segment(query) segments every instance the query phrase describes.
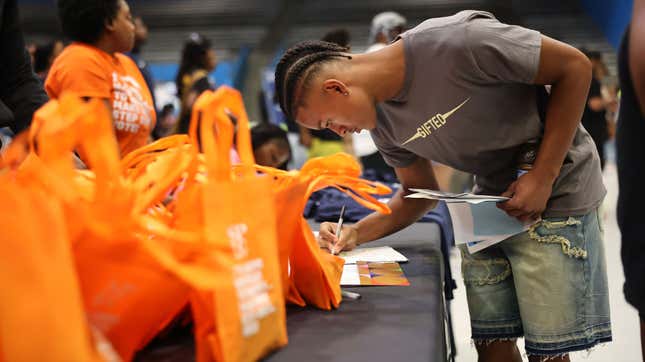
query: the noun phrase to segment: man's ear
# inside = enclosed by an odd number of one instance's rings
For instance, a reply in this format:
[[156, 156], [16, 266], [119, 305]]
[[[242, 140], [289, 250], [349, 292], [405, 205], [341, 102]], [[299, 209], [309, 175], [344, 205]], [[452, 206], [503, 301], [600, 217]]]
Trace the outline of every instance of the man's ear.
[[344, 95], [348, 94], [348, 88], [342, 81], [335, 79], [328, 79], [323, 82], [323, 88], [325, 92], [339, 94]]

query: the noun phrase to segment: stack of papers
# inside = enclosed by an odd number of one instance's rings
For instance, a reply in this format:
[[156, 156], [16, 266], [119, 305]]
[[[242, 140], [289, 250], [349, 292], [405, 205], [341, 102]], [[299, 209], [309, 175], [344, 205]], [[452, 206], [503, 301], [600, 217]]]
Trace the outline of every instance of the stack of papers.
[[487, 202], [501, 202], [509, 200], [508, 197], [485, 195], [480, 195], [469, 193], [459, 193], [459, 194], [434, 190], [412, 188], [408, 190], [415, 192], [414, 194], [407, 195], [406, 198], [423, 198], [444, 201], [447, 203], [464, 203], [477, 204]]
[[387, 246], [382, 247], [364, 248], [355, 249], [351, 251], [342, 252], [338, 255], [345, 260], [343, 271], [340, 282], [341, 286], [399, 285], [410, 285], [398, 263], [409, 261], [406, 257], [391, 247]]
[[500, 196], [478, 195], [467, 193], [458, 194], [424, 189], [409, 189], [415, 193], [405, 197], [411, 198], [422, 198], [445, 201], [450, 212], [456, 244], [466, 244], [469, 252], [474, 253], [524, 231], [528, 229], [532, 223], [523, 223], [497, 207], [495, 203], [505, 201], [510, 198]]

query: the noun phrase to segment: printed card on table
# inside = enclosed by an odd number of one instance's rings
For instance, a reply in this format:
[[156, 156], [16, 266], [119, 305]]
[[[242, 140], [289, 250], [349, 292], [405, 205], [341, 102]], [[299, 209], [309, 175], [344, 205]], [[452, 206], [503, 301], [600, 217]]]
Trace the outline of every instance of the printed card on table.
[[395, 262], [377, 263], [359, 261], [355, 264], [349, 264], [345, 265], [341, 281], [341, 285], [346, 286], [409, 286], [410, 282], [405, 275], [399, 264]]

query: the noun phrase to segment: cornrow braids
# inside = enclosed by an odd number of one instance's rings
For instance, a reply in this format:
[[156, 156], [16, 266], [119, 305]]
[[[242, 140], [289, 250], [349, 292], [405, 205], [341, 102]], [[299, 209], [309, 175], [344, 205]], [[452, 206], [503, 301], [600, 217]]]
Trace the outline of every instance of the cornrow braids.
[[351, 59], [351, 56], [345, 54], [348, 50], [348, 48], [332, 43], [321, 41], [305, 41], [297, 44], [286, 51], [277, 65], [275, 73], [275, 93], [281, 108], [285, 115], [290, 118], [294, 118], [294, 110], [297, 103], [293, 100], [298, 84], [302, 79], [302, 88], [305, 89], [309, 81], [316, 72], [320, 69], [320, 65], [334, 58], [341, 57]]
[[323, 51], [335, 50], [340, 52], [347, 50], [335, 44], [319, 41], [303, 41], [288, 49], [282, 57], [276, 67], [275, 78], [276, 94], [278, 95], [279, 103], [283, 105], [282, 93], [285, 73], [291, 65], [300, 58], [306, 55]]

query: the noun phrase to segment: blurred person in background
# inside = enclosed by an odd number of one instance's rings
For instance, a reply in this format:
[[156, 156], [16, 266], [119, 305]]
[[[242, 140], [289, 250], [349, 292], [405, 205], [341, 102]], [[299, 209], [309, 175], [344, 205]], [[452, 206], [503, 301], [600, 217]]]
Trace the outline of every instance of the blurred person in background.
[[594, 141], [601, 161], [601, 166], [604, 170], [605, 158], [604, 146], [609, 138], [609, 129], [606, 115], [610, 102], [603, 97], [602, 86], [603, 79], [609, 74], [606, 66], [602, 59], [601, 53], [597, 51], [592, 51], [585, 49], [580, 49], [590, 60], [592, 64], [592, 79], [582, 120], [582, 124], [589, 133]]
[[[17, 134], [25, 129], [30, 125], [34, 112], [48, 100], [40, 81], [33, 71], [31, 58], [25, 44], [21, 30], [17, 4], [17, 0], [0, 0], [0, 52], [2, 56], [0, 60], [0, 127], [9, 127], [13, 133]], [[4, 144], [9, 138], [3, 138]]]
[[[346, 152], [353, 155], [352, 142], [352, 136], [349, 134], [343, 137], [328, 129], [318, 130], [311, 130], [303, 126], [299, 125], [300, 135], [300, 143], [307, 148], [308, 158], [321, 157], [331, 155], [340, 152]], [[322, 41], [328, 42], [349, 48], [350, 38], [349, 30], [343, 28], [339, 28], [331, 31], [323, 36]]]
[[43, 45], [37, 46], [34, 55], [34, 70], [43, 83], [47, 77], [47, 75], [54, 61], [63, 50], [64, 46], [63, 42], [59, 40], [55, 40], [51, 42]]
[[123, 53], [130, 51], [134, 45], [134, 26], [128, 4], [123, 0], [59, 0], [57, 4], [60, 21], [65, 35], [73, 41], [55, 60], [45, 83], [46, 92], [54, 99], [59, 98], [63, 93], [70, 92], [82, 97], [103, 99], [111, 109], [113, 122], [120, 151], [122, 157], [149, 142], [151, 131], [154, 127], [156, 119], [152, 97], [144, 79], [136, 64]]
[[182, 50], [180, 66], [175, 80], [178, 98], [180, 99], [180, 115], [177, 129], [175, 133], [187, 133], [189, 128], [190, 118], [193, 103], [202, 92], [209, 89], [215, 89], [215, 82], [208, 76], [216, 68], [216, 56], [210, 40], [202, 35], [197, 33], [191, 33], [184, 45]]
[[291, 150], [287, 136], [287, 132], [275, 125], [266, 123], [261, 123], [251, 129], [252, 147], [256, 163], [260, 165], [272, 167], [285, 170], [287, 169], [287, 165], [291, 158]]
[[30, 57], [30, 61], [32, 65], [35, 63], [35, 59], [34, 58], [37, 47], [38, 46], [34, 43], [30, 43], [26, 45], [26, 48], [28, 52]]
[[156, 111], [155, 94], [154, 95], [155, 88], [155, 81], [148, 67], [148, 64], [141, 56], [142, 47], [146, 42], [148, 38], [148, 29], [142, 18], [140, 16], [136, 16], [133, 20], [135, 28], [134, 46], [130, 52], [126, 53], [136, 64], [140, 71], [152, 96], [153, 105]]
[[369, 37], [368, 40], [368, 48], [365, 52], [370, 52], [378, 50], [389, 44], [407, 29], [407, 19], [397, 12], [389, 11], [377, 14], [373, 19], [371, 24]]
[[616, 143], [619, 190], [617, 217], [622, 239], [621, 252], [625, 277], [624, 292], [626, 300], [638, 310], [640, 322], [641, 345], [643, 358], [645, 361], [645, 239], [643, 235], [643, 205], [645, 205], [645, 194], [641, 188], [645, 178], [645, 33], [645, 0], [634, 0], [632, 20], [623, 38], [619, 53], [618, 64], [621, 94], [616, 136]]
[[178, 121], [175, 106], [170, 103], [163, 106], [160, 112], [158, 112], [158, 116], [157, 123], [152, 133], [152, 135], [155, 140], [164, 137], [171, 135], [176, 128]]

